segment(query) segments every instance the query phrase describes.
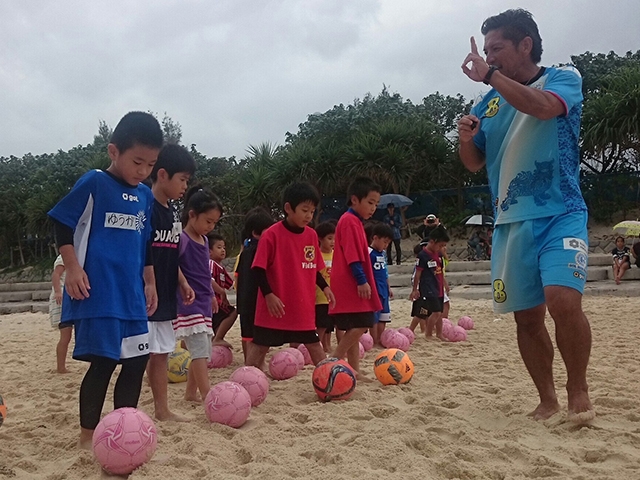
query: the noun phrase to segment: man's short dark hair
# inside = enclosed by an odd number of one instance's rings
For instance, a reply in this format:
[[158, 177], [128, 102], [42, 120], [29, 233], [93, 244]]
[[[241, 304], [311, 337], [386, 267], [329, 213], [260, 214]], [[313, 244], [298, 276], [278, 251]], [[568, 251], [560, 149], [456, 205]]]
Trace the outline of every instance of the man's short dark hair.
[[225, 241], [224, 237], [218, 233], [214, 232], [211, 232], [207, 234], [208, 241], [209, 243], [209, 248], [211, 249], [215, 243], [221, 241]]
[[114, 130], [111, 137], [110, 142], [115, 145], [120, 153], [122, 153], [131, 148], [136, 144], [153, 148], [162, 148], [163, 142], [163, 134], [160, 126], [156, 118], [149, 113], [137, 111], [133, 111], [128, 113], [119, 121]]
[[261, 235], [263, 231], [270, 227], [274, 222], [269, 212], [264, 207], [253, 207], [245, 216], [245, 222], [242, 234], [242, 240], [252, 238], [253, 234]]
[[196, 168], [195, 160], [186, 148], [182, 146], [174, 144], [168, 144], [163, 147], [159, 153], [157, 161], [149, 177], [154, 183], [157, 179], [157, 173], [161, 168], [167, 171], [169, 178], [178, 173], [186, 173], [192, 176], [195, 172]]
[[542, 41], [536, 24], [531, 13], [523, 9], [511, 9], [486, 19], [481, 28], [481, 34], [486, 35], [489, 31], [501, 29], [503, 38], [511, 41], [517, 46], [527, 36], [531, 38], [533, 45], [530, 54], [530, 58], [537, 65], [541, 60], [542, 50]]
[[283, 193], [282, 202], [283, 206], [288, 202], [292, 210], [295, 210], [298, 205], [305, 202], [309, 202], [316, 206], [320, 203], [320, 197], [318, 192], [314, 186], [306, 182], [295, 182], [286, 187]]
[[321, 240], [329, 235], [335, 234], [336, 224], [330, 221], [325, 221], [316, 226], [315, 230], [317, 234], [319, 239]]
[[439, 225], [432, 230], [429, 236], [429, 240], [432, 240], [436, 242], [449, 242], [450, 238], [444, 226]]
[[381, 187], [375, 181], [368, 177], [360, 176], [355, 178], [349, 186], [347, 190], [347, 205], [351, 207], [351, 197], [355, 195], [358, 200], [361, 200], [368, 196], [369, 193], [373, 191], [380, 193], [381, 191]]
[[376, 236], [379, 238], [387, 238], [393, 241], [393, 232], [390, 226], [384, 223], [376, 223], [373, 227], [372, 233], [372, 237]]

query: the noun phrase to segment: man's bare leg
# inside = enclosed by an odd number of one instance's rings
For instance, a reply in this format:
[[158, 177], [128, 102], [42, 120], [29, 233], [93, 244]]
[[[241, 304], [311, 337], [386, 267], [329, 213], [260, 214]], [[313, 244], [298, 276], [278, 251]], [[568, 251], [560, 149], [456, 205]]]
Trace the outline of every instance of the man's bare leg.
[[592, 420], [595, 416], [595, 411], [589, 399], [586, 372], [589, 360], [592, 340], [590, 326], [581, 306], [582, 295], [578, 291], [568, 287], [554, 286], [545, 287], [545, 296], [550, 314], [554, 320], [556, 328], [556, 341], [567, 370], [568, 419], [576, 423], [583, 423]]
[[544, 323], [546, 307], [544, 303], [536, 307], [514, 313], [517, 326], [517, 337], [520, 353], [527, 369], [539, 393], [540, 403], [530, 415], [536, 420], [544, 420], [558, 412], [560, 408], [555, 391], [552, 367], [554, 354], [553, 347], [549, 334]]

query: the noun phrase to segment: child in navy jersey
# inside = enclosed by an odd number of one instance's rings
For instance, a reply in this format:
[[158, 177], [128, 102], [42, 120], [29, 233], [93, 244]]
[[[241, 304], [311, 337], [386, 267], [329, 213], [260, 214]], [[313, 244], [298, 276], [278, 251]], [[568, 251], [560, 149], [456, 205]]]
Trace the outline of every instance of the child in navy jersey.
[[179, 291], [185, 304], [191, 304], [194, 299], [194, 293], [178, 266], [179, 243], [182, 227], [179, 216], [171, 201], [181, 198], [186, 191], [188, 182], [196, 168], [195, 161], [189, 152], [182, 146], [169, 144], [162, 148], [150, 177], [154, 199], [152, 222], [153, 233], [152, 252], [158, 302], [158, 307], [154, 314], [149, 317], [149, 341], [150, 359], [146, 370], [154, 399], [155, 419], [160, 420], [182, 421], [186, 419], [170, 411], [168, 406], [167, 367], [168, 355], [174, 350], [176, 341], [172, 323], [177, 318], [177, 303], [176, 292]]
[[393, 240], [393, 230], [389, 225], [382, 223], [376, 223], [371, 230], [370, 257], [378, 296], [382, 305], [382, 310], [375, 312], [375, 323], [371, 330], [371, 334], [375, 344], [379, 344], [382, 333], [386, 329], [386, 324], [391, 321], [390, 312], [390, 299], [393, 298], [393, 293], [389, 285], [386, 252], [388, 247]]
[[152, 227], [150, 223], [153, 205], [152, 191], [141, 183], [152, 171], [163, 143], [162, 131], [156, 119], [148, 113], [130, 112], [122, 118], [114, 130], [107, 148], [111, 163], [106, 171], [92, 170], [81, 177], [71, 191], [48, 213], [54, 223], [56, 241], [66, 269], [65, 288], [60, 322], [73, 322], [76, 339], [73, 358], [91, 363], [80, 388], [80, 447], [90, 449], [93, 432], [99, 421], [109, 382], [117, 364], [123, 365], [114, 388], [114, 408], [137, 407], [144, 373], [149, 355], [149, 343], [147, 317], [156, 311], [157, 297], [151, 254]]

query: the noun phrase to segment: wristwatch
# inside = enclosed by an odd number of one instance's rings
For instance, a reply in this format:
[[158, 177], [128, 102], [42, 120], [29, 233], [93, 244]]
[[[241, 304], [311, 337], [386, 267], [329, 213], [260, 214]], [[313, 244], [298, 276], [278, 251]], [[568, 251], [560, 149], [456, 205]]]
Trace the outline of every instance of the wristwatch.
[[483, 83], [487, 85], [489, 85], [491, 77], [495, 71], [499, 70], [499, 68], [498, 67], [494, 65], [490, 65], [488, 70], [483, 80]]

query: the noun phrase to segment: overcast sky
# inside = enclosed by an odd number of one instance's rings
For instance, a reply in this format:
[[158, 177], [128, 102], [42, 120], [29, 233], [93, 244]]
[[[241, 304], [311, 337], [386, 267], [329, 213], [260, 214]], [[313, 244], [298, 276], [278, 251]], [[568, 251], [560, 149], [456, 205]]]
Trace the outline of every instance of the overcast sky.
[[0, 0], [0, 156], [48, 153], [91, 142], [101, 119], [113, 127], [124, 113], [133, 110], [164, 112], [182, 125], [184, 145], [194, 144], [207, 156], [244, 156], [247, 146], [267, 142], [283, 144], [286, 131], [294, 132], [310, 113], [323, 112], [340, 103], [347, 104], [369, 92], [377, 95], [384, 85], [416, 103], [433, 92], [473, 98], [484, 89], [462, 74], [460, 65], [469, 50], [469, 37], [474, 34], [482, 47], [480, 28], [483, 19], [509, 8], [523, 7], [534, 13], [543, 41], [542, 65], [569, 62], [571, 54], [614, 51], [619, 54], [640, 49], [640, 0], [523, 0], [514, 3], [502, 0], [200, 0], [94, 0], [88, 1]]

